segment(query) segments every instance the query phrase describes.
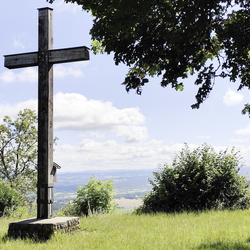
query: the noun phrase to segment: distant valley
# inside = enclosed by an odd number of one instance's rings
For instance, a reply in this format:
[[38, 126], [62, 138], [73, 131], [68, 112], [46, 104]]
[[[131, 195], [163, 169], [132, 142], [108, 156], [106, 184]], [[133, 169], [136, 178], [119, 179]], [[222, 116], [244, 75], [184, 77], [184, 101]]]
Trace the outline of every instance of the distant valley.
[[115, 199], [119, 201], [118, 204], [119, 206], [127, 208], [131, 208], [139, 205], [142, 197], [150, 191], [152, 187], [148, 180], [153, 178], [153, 173], [157, 169], [148, 169], [144, 170], [107, 170], [93, 171], [71, 172], [57, 172], [57, 181], [55, 182], [54, 193], [54, 198], [55, 202], [54, 205], [55, 211], [61, 207], [66, 203], [76, 197], [76, 191], [79, 186], [84, 186], [89, 180], [92, 174], [96, 179], [106, 181], [111, 179], [115, 187], [115, 192], [116, 194]]
[[[149, 182], [149, 179], [153, 180], [153, 172], [159, 170], [155, 169], [146, 169], [142, 170], [106, 170], [92, 171], [70, 172], [60, 172], [60, 169], [57, 173], [57, 181], [55, 182], [54, 193], [54, 209], [57, 210], [63, 206], [69, 201], [73, 200], [76, 196], [76, 191], [79, 186], [84, 186], [89, 180], [92, 174], [96, 179], [106, 181], [111, 179], [115, 187], [116, 199], [118, 206], [126, 209], [130, 209], [139, 205], [141, 200], [143, 196], [151, 191], [152, 187]], [[245, 175], [250, 181], [250, 167], [246, 166], [241, 168], [240, 174]]]

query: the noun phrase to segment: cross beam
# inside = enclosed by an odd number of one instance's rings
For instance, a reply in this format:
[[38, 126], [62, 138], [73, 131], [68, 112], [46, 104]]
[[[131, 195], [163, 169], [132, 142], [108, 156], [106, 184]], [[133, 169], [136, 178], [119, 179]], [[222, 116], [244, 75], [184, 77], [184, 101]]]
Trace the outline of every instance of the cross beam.
[[[68, 48], [63, 49], [49, 50], [48, 53], [48, 62], [52, 64], [61, 63], [75, 62], [78, 61], [89, 60], [89, 55], [88, 48], [84, 46], [80, 47]], [[37, 66], [38, 64], [38, 52], [33, 52], [29, 53], [17, 54], [10, 55], [6, 55], [5, 58], [4, 66], [9, 69], [13, 69], [26, 67]]]
[[35, 66], [38, 66], [38, 171], [37, 194], [37, 218], [51, 218], [53, 214], [52, 212], [53, 194], [53, 125], [53, 64], [87, 60], [89, 60], [89, 52], [87, 46], [53, 50], [53, 40], [52, 27], [53, 9], [49, 8], [42, 8], [38, 9], [39, 13], [38, 21], [39, 25], [38, 30], [38, 51], [35, 52], [11, 55], [6, 55], [4, 64], [7, 68], [12, 69]]

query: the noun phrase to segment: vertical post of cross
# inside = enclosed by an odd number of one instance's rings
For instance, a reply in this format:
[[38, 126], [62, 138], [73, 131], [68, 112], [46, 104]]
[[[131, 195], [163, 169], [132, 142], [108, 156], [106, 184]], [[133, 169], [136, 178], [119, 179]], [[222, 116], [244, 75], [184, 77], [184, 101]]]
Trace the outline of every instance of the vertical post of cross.
[[52, 173], [53, 163], [53, 64], [49, 63], [49, 50], [51, 50], [53, 46], [52, 27], [52, 9], [48, 8], [39, 9], [38, 43], [38, 89], [38, 171], [37, 194], [37, 218], [48, 218], [52, 217], [53, 189], [53, 177]]
[[37, 219], [47, 219], [52, 217], [53, 189], [53, 183], [55, 170], [53, 168], [53, 64], [89, 60], [89, 53], [88, 48], [84, 46], [80, 47], [69, 48], [53, 50], [52, 23], [52, 19], [53, 9], [49, 8], [40, 8], [39, 11], [39, 16], [38, 20], [39, 24], [38, 31], [38, 51], [26, 53], [10, 55], [6, 55], [4, 63], [5, 67], [12, 69], [27, 67], [38, 66], [38, 169], [37, 192]]

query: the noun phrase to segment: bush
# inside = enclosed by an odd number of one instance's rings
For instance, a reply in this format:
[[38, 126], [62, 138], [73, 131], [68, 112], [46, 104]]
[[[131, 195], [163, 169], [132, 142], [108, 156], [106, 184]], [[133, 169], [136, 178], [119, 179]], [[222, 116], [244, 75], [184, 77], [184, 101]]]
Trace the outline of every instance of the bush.
[[8, 184], [1, 180], [0, 181], [0, 217], [4, 216], [9, 216], [13, 211], [17, 209], [18, 205], [19, 205], [22, 203], [22, 199], [21, 199], [19, 194], [15, 189], [11, 188]]
[[77, 195], [76, 199], [72, 202], [68, 203], [68, 205], [63, 209], [63, 213], [67, 215], [87, 216], [91, 213], [100, 213], [109, 212], [115, 208], [115, 204], [113, 199], [114, 197], [114, 187], [111, 181], [105, 181], [97, 180], [92, 176], [89, 181], [84, 187], [80, 186], [77, 191]]
[[217, 154], [211, 146], [205, 144], [191, 152], [187, 145], [183, 148], [179, 155], [177, 155], [173, 161], [172, 166], [165, 165], [160, 171], [154, 173], [154, 181], [150, 181], [153, 187], [151, 192], [144, 197], [142, 206], [138, 208], [137, 212], [168, 212], [197, 211], [211, 209], [241, 209], [248, 208], [250, 204], [250, 200], [248, 192], [248, 188], [249, 184], [244, 176], [239, 175], [239, 166], [241, 158], [237, 152], [232, 149], [229, 153], [228, 150], [222, 151]]

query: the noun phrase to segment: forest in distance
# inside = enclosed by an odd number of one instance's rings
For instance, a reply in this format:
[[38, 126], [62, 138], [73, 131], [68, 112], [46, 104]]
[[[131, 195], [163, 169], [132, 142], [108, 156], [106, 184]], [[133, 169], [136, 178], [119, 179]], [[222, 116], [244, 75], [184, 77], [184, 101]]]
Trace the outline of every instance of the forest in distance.
[[[148, 193], [149, 193], [152, 187], [149, 181], [154, 179], [153, 172], [157, 172], [159, 169], [137, 169], [133, 170], [129, 169], [128, 170], [122, 169], [124, 170], [99, 170], [93, 171], [67, 172], [63, 172], [57, 171], [57, 180], [54, 186], [54, 198], [55, 202], [54, 205], [55, 211], [62, 207], [69, 201], [73, 200], [76, 196], [77, 187], [86, 185], [92, 175], [97, 179], [103, 181], [112, 180], [114, 185], [116, 194], [115, 199], [137, 200], [141, 200], [142, 197]], [[246, 175], [250, 181], [250, 166], [245, 166], [241, 168], [240, 173], [242, 175]]]

